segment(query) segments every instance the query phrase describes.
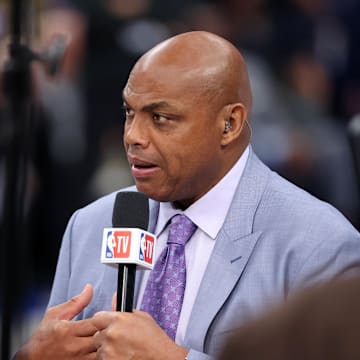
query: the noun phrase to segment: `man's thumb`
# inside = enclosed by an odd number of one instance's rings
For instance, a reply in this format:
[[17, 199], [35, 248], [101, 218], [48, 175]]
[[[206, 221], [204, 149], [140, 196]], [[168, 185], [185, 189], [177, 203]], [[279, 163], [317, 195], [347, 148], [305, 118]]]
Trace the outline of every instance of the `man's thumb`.
[[70, 320], [82, 311], [90, 302], [93, 296], [93, 289], [92, 285], [88, 284], [84, 287], [81, 293], [75, 296], [66, 302], [50, 308], [47, 311], [45, 316], [48, 318], [58, 319], [59, 320]]

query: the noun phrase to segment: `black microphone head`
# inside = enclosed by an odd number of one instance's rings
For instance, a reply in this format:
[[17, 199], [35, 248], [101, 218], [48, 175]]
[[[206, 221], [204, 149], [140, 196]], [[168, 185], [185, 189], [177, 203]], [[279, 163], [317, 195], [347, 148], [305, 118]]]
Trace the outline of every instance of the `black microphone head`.
[[132, 192], [119, 192], [117, 193], [113, 209], [112, 224], [113, 227], [134, 228], [139, 228], [147, 231], [149, 219], [149, 205], [148, 198], [145, 194], [138, 192]]

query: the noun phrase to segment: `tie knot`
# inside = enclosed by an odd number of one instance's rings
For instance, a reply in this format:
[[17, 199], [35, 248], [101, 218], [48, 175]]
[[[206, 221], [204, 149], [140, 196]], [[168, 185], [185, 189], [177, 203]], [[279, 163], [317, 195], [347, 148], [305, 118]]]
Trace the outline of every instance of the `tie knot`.
[[184, 215], [177, 214], [171, 219], [171, 223], [169, 229], [168, 244], [173, 243], [181, 245], [185, 245], [185, 244], [190, 238], [196, 230], [196, 226], [189, 218]]

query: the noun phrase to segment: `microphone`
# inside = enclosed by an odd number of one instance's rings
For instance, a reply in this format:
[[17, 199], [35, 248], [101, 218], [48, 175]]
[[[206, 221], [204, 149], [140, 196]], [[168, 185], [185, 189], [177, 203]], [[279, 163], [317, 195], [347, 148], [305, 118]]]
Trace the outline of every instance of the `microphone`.
[[138, 192], [118, 192], [114, 204], [112, 219], [112, 228], [105, 228], [103, 232], [101, 255], [101, 262], [105, 264], [119, 264], [117, 288], [117, 299], [116, 310], [124, 312], [132, 312], [133, 306], [136, 267], [138, 266], [143, 269], [152, 269], [154, 265], [156, 236], [147, 231], [149, 216], [149, 211], [148, 198], [145, 194]]

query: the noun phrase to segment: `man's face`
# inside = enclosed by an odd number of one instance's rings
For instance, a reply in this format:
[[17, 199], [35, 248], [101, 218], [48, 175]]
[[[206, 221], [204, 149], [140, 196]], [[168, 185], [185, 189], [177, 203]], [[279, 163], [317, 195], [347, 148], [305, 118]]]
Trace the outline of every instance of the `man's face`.
[[173, 73], [164, 71], [159, 74], [152, 72], [133, 71], [124, 90], [124, 104], [126, 115], [126, 119], [124, 131], [124, 143], [132, 173], [138, 190], [159, 201], [168, 201], [177, 202], [183, 207], [187, 207], [202, 196], [222, 178], [223, 174], [222, 155], [220, 143], [224, 121], [220, 119], [219, 112], [213, 113], [211, 105], [205, 96], [200, 93], [195, 81], [184, 80], [181, 73]]

